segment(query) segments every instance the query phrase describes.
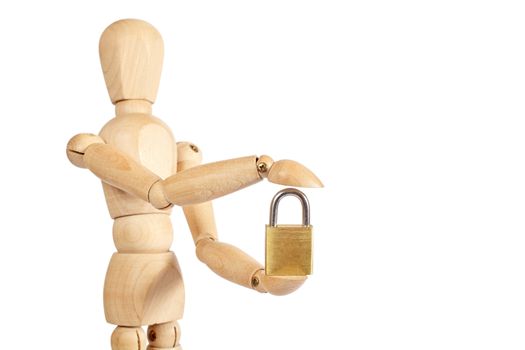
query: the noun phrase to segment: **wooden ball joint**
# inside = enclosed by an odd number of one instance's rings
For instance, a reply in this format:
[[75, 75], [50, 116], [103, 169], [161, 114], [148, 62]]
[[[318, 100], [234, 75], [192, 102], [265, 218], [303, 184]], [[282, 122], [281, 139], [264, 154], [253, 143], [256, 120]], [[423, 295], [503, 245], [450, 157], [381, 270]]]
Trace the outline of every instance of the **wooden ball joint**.
[[[103, 33], [100, 40], [100, 59], [107, 88], [117, 116], [107, 122], [98, 135], [80, 134], [73, 137], [67, 145], [67, 156], [74, 165], [88, 169], [101, 180], [109, 212], [114, 221], [113, 236], [117, 251], [111, 259], [104, 284], [104, 308], [107, 321], [117, 326], [111, 338], [112, 350], [140, 350], [149, 342], [148, 349], [179, 349], [180, 330], [177, 321], [183, 317], [185, 292], [180, 267], [174, 254], [170, 250], [173, 238], [170, 214], [174, 205], [182, 207], [196, 246], [196, 256], [218, 275], [242, 286], [261, 292], [283, 295], [293, 292], [303, 284], [306, 277], [285, 277], [267, 276], [261, 264], [233, 245], [219, 242], [211, 200], [252, 185], [266, 178], [273, 183], [302, 187], [321, 187], [322, 183], [310, 170], [295, 161], [287, 160], [274, 161], [268, 156], [249, 156], [201, 165], [201, 150], [190, 142], [176, 142], [168, 126], [152, 114], [152, 105], [156, 99], [163, 59], [163, 41], [157, 29], [142, 20], [127, 19], [114, 22]], [[148, 334], [144, 332], [142, 326], [148, 326]]]

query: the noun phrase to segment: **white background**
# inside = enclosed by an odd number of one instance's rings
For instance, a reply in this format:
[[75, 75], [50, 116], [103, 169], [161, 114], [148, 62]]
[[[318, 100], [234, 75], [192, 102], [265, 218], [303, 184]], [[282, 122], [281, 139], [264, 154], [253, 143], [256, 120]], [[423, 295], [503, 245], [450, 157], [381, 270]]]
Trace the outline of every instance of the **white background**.
[[[0, 3], [0, 58], [2, 223], [0, 265], [0, 348], [108, 349], [112, 326], [105, 323], [102, 305], [102, 288], [106, 267], [113, 250], [110, 221], [99, 182], [90, 172], [73, 167], [64, 156], [68, 138], [79, 132], [97, 132], [113, 114], [98, 61], [98, 38], [105, 27], [119, 18], [142, 18], [154, 24], [164, 36], [166, 51], [163, 77], [154, 113], [170, 124], [178, 140], [189, 140], [200, 146], [208, 162], [256, 153], [298, 160], [314, 170], [327, 186], [321, 190], [308, 190], [315, 229], [315, 275], [295, 294], [280, 298], [256, 293], [221, 280], [196, 259], [191, 238], [179, 209], [174, 211], [175, 246], [184, 273], [188, 297], [182, 343], [187, 350], [210, 349], [523, 349], [525, 345], [525, 165], [525, 10], [520, 1], [129, 1], [46, 1]], [[262, 261], [264, 229], [271, 197], [281, 187], [264, 183], [215, 201], [221, 238], [242, 248]], [[283, 207], [282, 221], [297, 220], [292, 201]]]

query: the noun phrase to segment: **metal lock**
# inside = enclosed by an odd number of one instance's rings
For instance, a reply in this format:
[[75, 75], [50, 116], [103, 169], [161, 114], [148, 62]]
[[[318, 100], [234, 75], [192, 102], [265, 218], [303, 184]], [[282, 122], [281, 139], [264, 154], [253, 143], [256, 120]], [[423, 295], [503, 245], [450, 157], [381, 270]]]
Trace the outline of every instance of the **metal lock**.
[[[265, 270], [267, 275], [272, 276], [305, 276], [312, 273], [312, 234], [313, 228], [310, 224], [310, 212], [309, 201], [304, 193], [294, 188], [288, 188], [280, 191], [275, 195], [271, 203], [270, 212], [270, 222], [266, 227]], [[302, 225], [277, 225], [278, 207], [280, 200], [286, 196], [295, 196], [301, 201], [302, 209]]]

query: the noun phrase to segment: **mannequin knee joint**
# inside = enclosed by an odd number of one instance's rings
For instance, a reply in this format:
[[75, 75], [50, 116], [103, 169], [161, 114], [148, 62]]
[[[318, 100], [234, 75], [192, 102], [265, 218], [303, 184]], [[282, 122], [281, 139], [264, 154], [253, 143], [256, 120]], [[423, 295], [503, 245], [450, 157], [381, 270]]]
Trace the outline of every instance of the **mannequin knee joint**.
[[147, 333], [149, 344], [148, 349], [151, 350], [170, 349], [174, 349], [178, 346], [180, 338], [180, 328], [177, 322], [168, 322], [170, 323], [159, 324], [153, 325], [148, 327]]
[[144, 330], [140, 327], [122, 327], [118, 326], [114, 331], [111, 338], [111, 342], [112, 350], [144, 350], [146, 343], [146, 336]]

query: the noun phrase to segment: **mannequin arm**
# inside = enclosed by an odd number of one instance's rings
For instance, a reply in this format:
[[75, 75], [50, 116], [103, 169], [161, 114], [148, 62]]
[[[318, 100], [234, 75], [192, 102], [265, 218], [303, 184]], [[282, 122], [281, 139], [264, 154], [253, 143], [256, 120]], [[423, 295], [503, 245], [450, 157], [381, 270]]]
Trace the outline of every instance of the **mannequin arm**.
[[[158, 182], [151, 188], [150, 201], [156, 208], [162, 208], [170, 204], [174, 204], [182, 206], [206, 202], [236, 191], [256, 183], [267, 177], [270, 182], [300, 187], [323, 187], [321, 181], [308, 169], [302, 165], [292, 160], [282, 160], [275, 162], [268, 156], [250, 156], [201, 165], [199, 161], [194, 161], [190, 167], [187, 159], [185, 160], [186, 165], [182, 165], [178, 168], [178, 172], [164, 180]], [[186, 152], [194, 153], [199, 156], [198, 147], [185, 143]]]
[[[126, 192], [134, 195], [146, 201], [149, 201], [149, 192], [154, 183], [163, 180], [158, 176], [126, 154], [113, 146], [107, 145], [101, 137], [91, 134], [80, 134], [75, 136], [68, 142], [67, 149], [67, 153], [68, 157], [73, 164], [79, 167], [89, 169], [98, 177], [103, 181]], [[163, 207], [170, 206], [167, 202]]]
[[[196, 246], [197, 257], [218, 275], [236, 284], [262, 292], [268, 292], [275, 295], [283, 295], [291, 293], [300, 287], [307, 277], [271, 277], [265, 275], [263, 266], [254, 259], [236, 247], [225, 243], [219, 242], [213, 212], [212, 203], [208, 201], [203, 203], [184, 206], [183, 209]], [[178, 143], [178, 171], [185, 171], [201, 164], [201, 155], [197, 148], [187, 143]]]

